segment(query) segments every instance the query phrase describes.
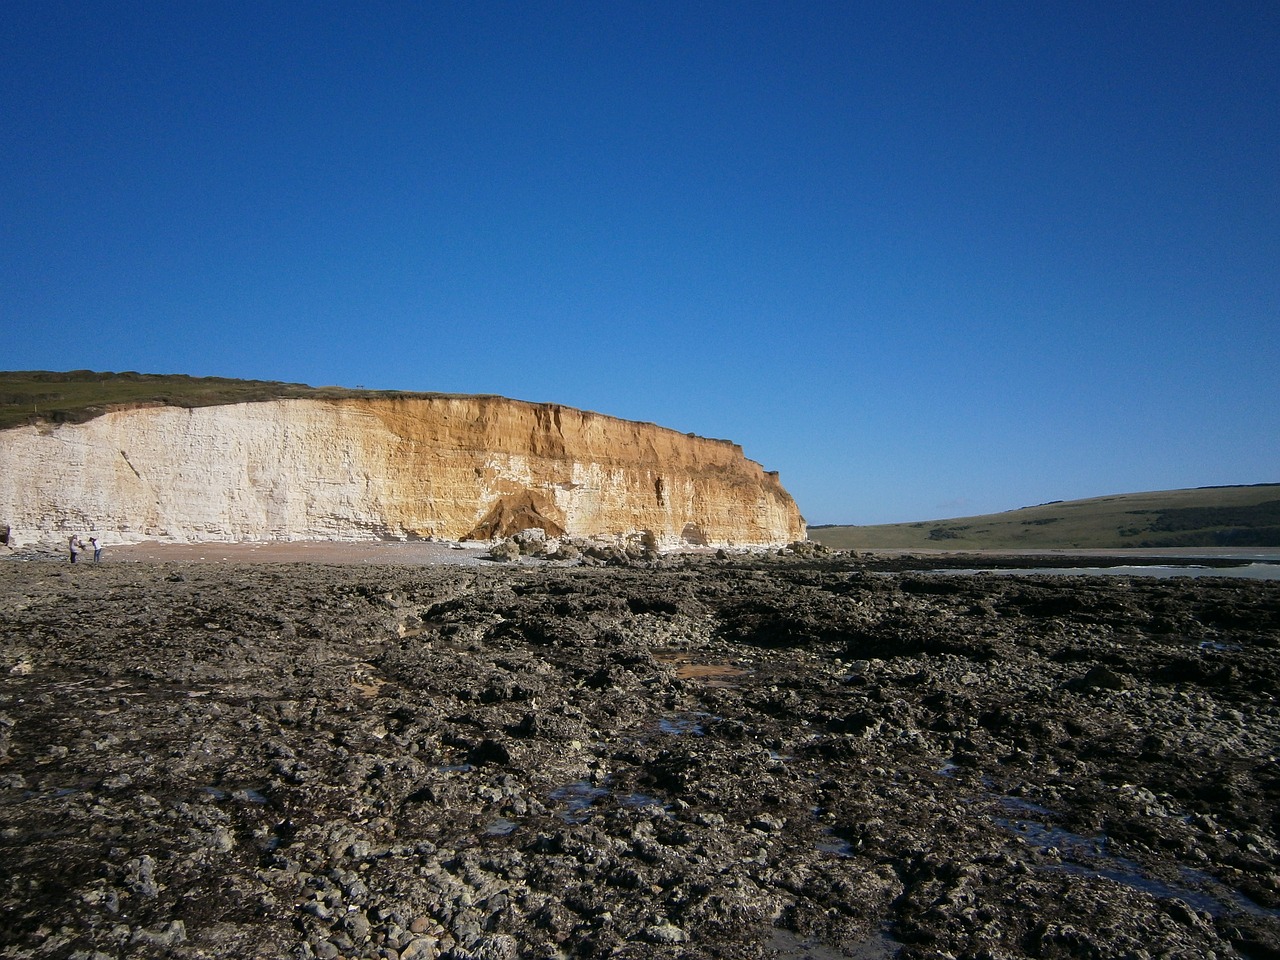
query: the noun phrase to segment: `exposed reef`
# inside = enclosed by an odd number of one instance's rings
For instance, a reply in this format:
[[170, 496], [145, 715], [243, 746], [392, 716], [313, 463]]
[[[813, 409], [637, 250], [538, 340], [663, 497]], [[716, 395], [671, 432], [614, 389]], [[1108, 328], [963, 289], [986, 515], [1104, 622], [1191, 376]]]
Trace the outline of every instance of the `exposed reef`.
[[0, 579], [0, 957], [353, 957], [391, 960], [591, 957], [752, 958], [1276, 957], [1280, 951], [1280, 767], [1280, 583], [1236, 580], [877, 574], [850, 557], [675, 557], [612, 568], [506, 563], [421, 567], [183, 563], [65, 564], [7, 561]]

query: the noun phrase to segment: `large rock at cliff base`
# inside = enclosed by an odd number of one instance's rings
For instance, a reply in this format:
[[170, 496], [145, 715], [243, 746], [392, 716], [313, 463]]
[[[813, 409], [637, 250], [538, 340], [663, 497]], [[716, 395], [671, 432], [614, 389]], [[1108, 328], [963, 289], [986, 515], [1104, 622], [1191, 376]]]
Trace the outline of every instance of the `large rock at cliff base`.
[[425, 396], [405, 398], [289, 399], [196, 408], [148, 407], [114, 411], [82, 424], [35, 424], [0, 431], [0, 527], [8, 526], [10, 546], [98, 531], [113, 540], [225, 541], [331, 539], [494, 538], [532, 527], [571, 537], [649, 535], [658, 545], [777, 545], [805, 537], [805, 522], [775, 473], [766, 472], [732, 443], [550, 404], [533, 404], [496, 397]]
[[[524, 530], [540, 529], [550, 536], [560, 536], [564, 534], [563, 517], [547, 498], [527, 489], [513, 496], [500, 499], [481, 522], [466, 535], [464, 539], [486, 540], [512, 536]], [[549, 514], [557, 518], [552, 520]]]

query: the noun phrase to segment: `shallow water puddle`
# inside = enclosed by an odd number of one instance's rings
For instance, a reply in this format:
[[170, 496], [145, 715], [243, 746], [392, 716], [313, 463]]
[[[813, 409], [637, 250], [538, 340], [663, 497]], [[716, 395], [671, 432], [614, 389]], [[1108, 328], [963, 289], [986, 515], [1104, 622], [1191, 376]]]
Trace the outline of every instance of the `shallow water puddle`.
[[442, 773], [470, 773], [476, 769], [471, 763], [459, 763], [457, 764], [449, 764], [439, 765], [436, 769]]
[[[63, 787], [32, 789], [24, 789], [14, 798], [22, 801], [40, 797], [59, 799], [90, 792], [90, 787]], [[9, 802], [7, 797], [4, 802]]]
[[[371, 670], [360, 669], [352, 677], [350, 682], [353, 689], [368, 699], [375, 699], [382, 695], [383, 689], [389, 685], [389, 681], [373, 674]], [[371, 663], [363, 666], [377, 670]]]
[[1221, 577], [1260, 580], [1280, 580], [1280, 564], [1273, 562], [1253, 562], [1229, 566], [1212, 566], [1190, 563], [1127, 565], [1100, 567], [1048, 567], [1004, 568], [924, 569], [909, 572], [922, 575], [951, 576], [999, 575], [1004, 576], [1035, 575], [1115, 577], [1147, 577], [1162, 578], [1185, 577]]
[[660, 732], [665, 734], [678, 736], [683, 735], [704, 736], [706, 731], [703, 725], [697, 720], [687, 717], [667, 717], [659, 720], [657, 725]]
[[[1042, 866], [1044, 870], [1065, 872], [1084, 877], [1108, 879], [1160, 899], [1179, 899], [1194, 909], [1218, 916], [1234, 911], [1261, 917], [1279, 917], [1280, 911], [1260, 906], [1243, 894], [1205, 873], [1181, 865], [1177, 867], [1188, 885], [1173, 884], [1154, 877], [1139, 862], [1109, 853], [1109, 841], [1106, 835], [1086, 836], [1074, 833], [1051, 822], [1057, 815], [1053, 810], [1020, 797], [991, 795], [1010, 813], [1010, 817], [993, 816], [992, 820], [997, 826], [1023, 837], [1029, 845], [1042, 850], [1054, 850], [1062, 863]], [[949, 778], [954, 777], [955, 766], [948, 762], [936, 774]], [[989, 776], [983, 775], [980, 782], [994, 791], [995, 785]]]
[[678, 679], [694, 679], [702, 681], [708, 686], [717, 687], [734, 687], [738, 685], [734, 678], [745, 676], [748, 671], [726, 664], [705, 664], [685, 663], [677, 666], [676, 674]]
[[668, 735], [701, 737], [707, 734], [707, 723], [715, 723], [721, 721], [722, 717], [707, 712], [700, 711], [696, 712], [672, 714], [659, 718], [656, 723], [656, 727], [659, 733]]
[[861, 943], [845, 950], [823, 944], [816, 940], [803, 937], [791, 931], [775, 929], [766, 945], [766, 956], [780, 960], [890, 960], [897, 955], [902, 944], [885, 931], [877, 931]]
[[[600, 800], [614, 793], [607, 785], [597, 786], [585, 780], [580, 780], [552, 790], [549, 795], [552, 800], [566, 803], [567, 808], [559, 814], [560, 819], [567, 823], [581, 823], [588, 819], [593, 808]], [[656, 796], [634, 792], [618, 798], [618, 802], [623, 806], [637, 809], [651, 807], [666, 812], [670, 805]]]
[[668, 804], [657, 798], [650, 795], [639, 793], [632, 793], [620, 799], [623, 806], [635, 808], [655, 807], [666, 811], [668, 808]]
[[[1242, 894], [1204, 873], [1179, 866], [1180, 874], [1195, 887], [1172, 884], [1154, 877], [1137, 862], [1108, 852], [1108, 838], [1104, 835], [1085, 837], [1049, 823], [1031, 819], [1010, 819], [993, 818], [996, 824], [1021, 836], [1036, 848], [1056, 850], [1064, 863], [1045, 867], [1085, 877], [1108, 879], [1160, 899], [1179, 899], [1194, 909], [1216, 916], [1235, 911], [1263, 917], [1280, 917], [1280, 911], [1262, 907]], [[1014, 797], [1003, 797], [1000, 802], [1012, 812], [1051, 817], [1054, 811]]]
[[829, 829], [825, 839], [819, 841], [815, 846], [818, 851], [841, 858], [853, 857], [855, 852], [851, 844], [846, 840], [840, 837]]
[[1180, 866], [1179, 870], [1184, 879], [1207, 891], [1213, 891], [1210, 895], [1216, 898], [1219, 903], [1233, 907], [1241, 912], [1257, 917], [1270, 918], [1280, 918], [1280, 910], [1262, 906], [1240, 892], [1230, 887], [1208, 874], [1192, 868]]
[[592, 807], [596, 802], [611, 793], [606, 787], [596, 786], [585, 780], [580, 780], [552, 790], [549, 796], [553, 800], [566, 803], [566, 809], [559, 814], [560, 819], [567, 823], [583, 823], [590, 817]]
[[1203, 651], [1222, 652], [1236, 652], [1242, 648], [1238, 645], [1206, 640], [1199, 643], [1198, 648]]
[[687, 655], [679, 653], [654, 654], [656, 660], [675, 666], [677, 679], [702, 681], [706, 686], [733, 688], [738, 686], [737, 678], [746, 676], [750, 671], [723, 662], [713, 663], [702, 663], [691, 660]]
[[270, 799], [257, 789], [249, 788], [237, 788], [230, 790], [212, 786], [199, 787], [199, 792], [218, 801], [223, 801], [229, 798], [242, 802], [261, 805], [268, 804]]
[[489, 836], [506, 836], [515, 831], [518, 827], [517, 823], [505, 817], [498, 817], [487, 825], [484, 832]]

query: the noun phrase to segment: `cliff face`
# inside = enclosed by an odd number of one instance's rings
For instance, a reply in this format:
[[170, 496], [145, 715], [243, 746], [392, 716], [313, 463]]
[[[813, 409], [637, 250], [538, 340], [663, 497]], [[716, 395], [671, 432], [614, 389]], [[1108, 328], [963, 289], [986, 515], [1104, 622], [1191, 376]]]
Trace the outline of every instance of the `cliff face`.
[[744, 457], [738, 445], [554, 405], [533, 404], [492, 397], [426, 397], [401, 399], [286, 400], [198, 408], [156, 407], [116, 411], [82, 424], [24, 426], [0, 432], [0, 533], [7, 523], [11, 545], [100, 531], [112, 540], [164, 539], [195, 541], [412, 538], [486, 539], [533, 526], [572, 536], [651, 534], [662, 544], [750, 545], [788, 542], [805, 536], [804, 520], [776, 476]]

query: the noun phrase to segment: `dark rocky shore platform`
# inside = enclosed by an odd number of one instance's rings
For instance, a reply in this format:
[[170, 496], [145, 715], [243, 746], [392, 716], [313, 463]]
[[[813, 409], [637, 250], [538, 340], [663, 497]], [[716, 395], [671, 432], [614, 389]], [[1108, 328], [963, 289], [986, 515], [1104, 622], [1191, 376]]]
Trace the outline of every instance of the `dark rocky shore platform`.
[[48, 561], [0, 564], [0, 958], [384, 958], [398, 960], [588, 957], [755, 958], [1280, 957], [1280, 581], [880, 573], [848, 554], [825, 557], [678, 557], [627, 566], [135, 562], [73, 567]]

